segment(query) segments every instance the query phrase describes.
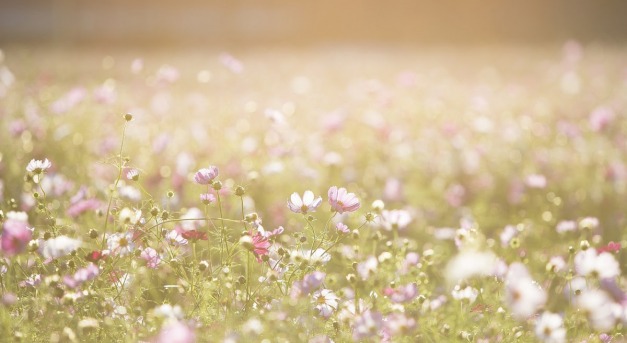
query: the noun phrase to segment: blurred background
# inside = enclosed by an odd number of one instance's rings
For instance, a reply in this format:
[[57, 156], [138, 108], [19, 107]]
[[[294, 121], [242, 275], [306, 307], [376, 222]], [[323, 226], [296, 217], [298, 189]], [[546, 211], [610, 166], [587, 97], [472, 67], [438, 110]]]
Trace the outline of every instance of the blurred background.
[[475, 43], [500, 44], [562, 42], [568, 39], [574, 39], [584, 42], [623, 42], [627, 37], [627, 1], [619, 0], [589, 1], [584, 0], [528, 1], [496, 0], [402, 0], [394, 1], [362, 0], [331, 0], [305, 1], [283, 0], [249, 1], [182, 0], [176, 1], [120, 0], [98, 1], [70, 0], [1, 0], [0, 5], [0, 43], [40, 43], [80, 45], [106, 44], [125, 45], [195, 45], [200, 44], [225, 46], [258, 45], [286, 45], [338, 43], [391, 44], [440, 43], [446, 44]]

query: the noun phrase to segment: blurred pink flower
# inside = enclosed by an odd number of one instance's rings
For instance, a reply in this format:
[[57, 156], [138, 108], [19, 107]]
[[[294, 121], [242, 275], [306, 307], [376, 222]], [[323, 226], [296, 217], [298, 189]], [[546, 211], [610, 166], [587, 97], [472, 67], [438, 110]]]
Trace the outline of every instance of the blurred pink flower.
[[93, 210], [97, 210], [101, 206], [101, 202], [94, 198], [89, 199], [81, 200], [71, 205], [66, 211], [66, 214], [71, 217], [74, 218], [87, 211]]
[[196, 337], [194, 331], [188, 326], [178, 321], [167, 321], [163, 326], [161, 330], [154, 343], [191, 343], [196, 342]]
[[219, 172], [218, 168], [215, 166], [211, 166], [207, 168], [203, 168], [197, 171], [194, 177], [195, 182], [202, 185], [206, 185], [211, 184], [212, 181], [218, 176]]
[[27, 223], [23, 221], [12, 219], [7, 219], [3, 225], [3, 231], [0, 237], [0, 244], [4, 255], [9, 256], [13, 256], [24, 251], [29, 242], [32, 238], [32, 231], [27, 227]]
[[592, 130], [596, 132], [599, 132], [605, 129], [613, 121], [615, 117], [615, 113], [611, 108], [602, 106], [595, 109], [593, 111], [590, 115], [589, 119], [589, 123]]
[[384, 289], [383, 294], [389, 297], [392, 302], [399, 303], [409, 302], [410, 301], [417, 297], [418, 293], [417, 287], [416, 283], [411, 283], [404, 286], [400, 286], [396, 288], [392, 288], [388, 287], [389, 288]]
[[161, 258], [156, 250], [150, 247], [148, 247], [144, 249], [140, 255], [140, 257], [146, 261], [147, 268], [156, 269], [161, 262]]
[[358, 199], [354, 193], [348, 193], [345, 188], [337, 188], [336, 186], [332, 186], [328, 191], [328, 200], [333, 210], [341, 214], [345, 212], [353, 212], [360, 208], [360, 203]]
[[339, 233], [346, 234], [350, 233], [350, 231], [348, 228], [348, 226], [341, 222], [336, 224], [336, 229]]
[[71, 288], [75, 288], [80, 286], [84, 282], [95, 279], [99, 275], [100, 271], [98, 266], [92, 263], [90, 263], [87, 267], [77, 270], [73, 276], [65, 276], [63, 280], [66, 285]]

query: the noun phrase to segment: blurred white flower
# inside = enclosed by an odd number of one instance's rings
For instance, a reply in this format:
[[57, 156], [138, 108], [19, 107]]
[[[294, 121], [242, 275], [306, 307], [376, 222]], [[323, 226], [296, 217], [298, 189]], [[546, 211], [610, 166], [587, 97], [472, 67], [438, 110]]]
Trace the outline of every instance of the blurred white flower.
[[58, 237], [49, 239], [41, 244], [39, 250], [42, 255], [45, 259], [53, 259], [68, 255], [73, 251], [77, 249], [81, 246], [82, 242], [78, 240], [70, 238], [66, 236], [58, 236]]
[[582, 276], [593, 276], [601, 279], [608, 278], [613, 278], [620, 275], [620, 266], [612, 254], [605, 252], [598, 254], [596, 250], [592, 248], [590, 248], [584, 251], [580, 251], [574, 258], [575, 268], [578, 274]]
[[369, 258], [357, 265], [357, 271], [360, 276], [362, 280], [366, 280], [377, 271], [378, 263], [377, 258], [373, 256], [370, 256]]
[[614, 327], [616, 320], [616, 306], [620, 306], [612, 301], [612, 299], [605, 292], [594, 289], [583, 291], [576, 299], [575, 306], [586, 313], [588, 317], [590, 325], [596, 330], [601, 331], [609, 331]]
[[462, 289], [460, 285], [456, 285], [451, 293], [454, 299], [462, 301], [467, 299], [468, 303], [474, 303], [479, 294], [479, 291], [475, 288], [468, 286]]
[[450, 285], [457, 284], [464, 280], [468, 279], [475, 276], [485, 276], [492, 275], [496, 267], [497, 257], [490, 251], [481, 252], [475, 251], [462, 251], [449, 261], [445, 269], [445, 275], [447, 280]]
[[519, 320], [523, 320], [533, 315], [546, 303], [547, 297], [546, 293], [530, 276], [525, 266], [520, 263], [513, 263], [510, 267], [506, 277], [505, 286], [505, 300], [512, 313], [513, 317]]
[[545, 311], [536, 321], [535, 330], [536, 337], [543, 342], [548, 343], [559, 343], [566, 342], [566, 330], [564, 327], [563, 319], [560, 315]]
[[380, 223], [383, 228], [388, 231], [397, 230], [401, 231], [407, 227], [412, 220], [411, 214], [406, 210], [382, 210], [380, 217]]

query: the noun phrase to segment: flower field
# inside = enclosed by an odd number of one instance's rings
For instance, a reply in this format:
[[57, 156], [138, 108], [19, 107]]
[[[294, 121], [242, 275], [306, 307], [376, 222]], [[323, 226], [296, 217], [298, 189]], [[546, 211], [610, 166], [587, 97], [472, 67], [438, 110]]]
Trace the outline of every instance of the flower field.
[[625, 269], [627, 170], [627, 50], [614, 46], [570, 43], [531, 47], [430, 47], [426, 48], [338, 47], [289, 49], [108, 51], [33, 47], [9, 47], [0, 52], [0, 336], [2, 341], [58, 342], [623, 342], [627, 320], [627, 283], [621, 272]]

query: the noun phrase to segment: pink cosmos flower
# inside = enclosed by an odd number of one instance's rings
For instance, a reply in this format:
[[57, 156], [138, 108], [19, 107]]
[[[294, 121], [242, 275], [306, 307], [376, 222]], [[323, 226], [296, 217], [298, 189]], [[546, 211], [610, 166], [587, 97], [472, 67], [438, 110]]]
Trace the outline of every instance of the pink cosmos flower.
[[73, 276], [64, 276], [64, 284], [71, 288], [77, 288], [83, 283], [87, 281], [95, 279], [100, 273], [99, 267], [92, 263], [90, 263], [87, 267], [79, 269]]
[[86, 199], [80, 200], [73, 204], [66, 210], [66, 214], [71, 217], [75, 218], [84, 213], [91, 210], [96, 210], [101, 207], [101, 202], [94, 198]]
[[315, 198], [314, 193], [309, 190], [304, 192], [302, 200], [298, 193], [294, 192], [288, 201], [288, 207], [292, 212], [305, 214], [310, 212], [314, 212], [319, 207], [322, 202], [322, 198], [320, 197]]
[[194, 331], [188, 326], [179, 321], [173, 320], [171, 321], [167, 321], [163, 326], [159, 334], [156, 338], [154, 342], [157, 343], [191, 343], [196, 342], [196, 337]]
[[14, 256], [24, 251], [29, 242], [32, 238], [32, 231], [27, 227], [27, 223], [23, 221], [12, 219], [7, 219], [3, 226], [3, 231], [0, 237], [0, 246], [5, 256]]
[[267, 255], [269, 252], [268, 248], [272, 245], [271, 244], [268, 240], [268, 238], [262, 235], [262, 234], [258, 232], [254, 235], [251, 235], [253, 248], [253, 252], [257, 258], [257, 261], [261, 263], [262, 261], [260, 256]]
[[215, 166], [209, 166], [209, 168], [203, 168], [197, 171], [194, 177], [195, 182], [202, 185], [206, 185], [211, 184], [214, 179], [218, 176], [219, 172], [218, 168]]
[[390, 298], [391, 302], [400, 303], [408, 302], [412, 300], [417, 297], [418, 293], [417, 287], [416, 283], [411, 283], [404, 286], [400, 286], [396, 288], [389, 287], [384, 289], [383, 293]]
[[207, 204], [207, 205], [216, 201], [216, 197], [213, 194], [209, 193], [204, 193], [200, 194], [200, 199], [203, 204]]
[[360, 203], [358, 199], [354, 193], [348, 193], [345, 188], [337, 188], [336, 186], [332, 186], [328, 191], [328, 200], [333, 210], [341, 214], [345, 212], [353, 212], [360, 208]]
[[150, 247], [148, 247], [144, 249], [140, 255], [140, 257], [146, 261], [147, 268], [156, 269], [161, 262], [161, 258], [156, 250]]
[[346, 234], [350, 233], [348, 226], [343, 223], [340, 222], [336, 224], [336, 229], [338, 232], [339, 233]]

